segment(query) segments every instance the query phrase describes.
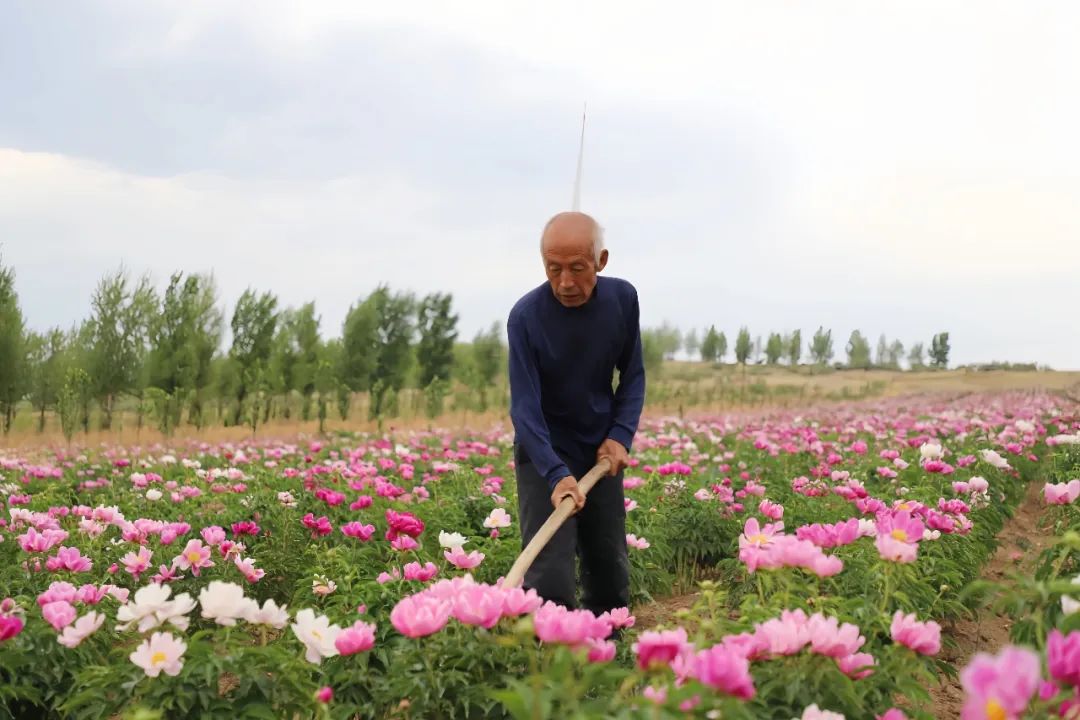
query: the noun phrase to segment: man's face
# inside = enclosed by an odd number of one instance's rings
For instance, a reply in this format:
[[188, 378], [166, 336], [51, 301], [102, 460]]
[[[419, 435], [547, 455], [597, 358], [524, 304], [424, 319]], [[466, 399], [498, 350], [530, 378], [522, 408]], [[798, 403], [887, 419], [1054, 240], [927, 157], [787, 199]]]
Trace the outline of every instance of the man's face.
[[592, 224], [571, 220], [563, 222], [558, 221], [549, 228], [544, 240], [543, 255], [547, 277], [553, 292], [559, 302], [568, 307], [577, 307], [586, 303], [595, 288], [598, 273], [607, 263], [607, 249], [603, 250], [598, 264], [592, 252]]

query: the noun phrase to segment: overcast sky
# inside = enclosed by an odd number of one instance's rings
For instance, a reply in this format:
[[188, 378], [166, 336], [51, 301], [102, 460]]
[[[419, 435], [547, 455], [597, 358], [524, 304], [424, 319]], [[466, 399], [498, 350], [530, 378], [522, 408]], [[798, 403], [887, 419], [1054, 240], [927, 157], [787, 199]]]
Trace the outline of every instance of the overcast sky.
[[698, 3], [442, 2], [42, 2], [11, 0], [0, 4], [0, 254], [15, 270], [23, 309], [31, 327], [68, 326], [87, 315], [91, 292], [103, 273], [123, 266], [164, 286], [172, 270], [214, 271], [228, 312], [244, 288], [272, 289], [287, 306], [315, 299], [325, 335], [337, 335], [348, 307], [383, 281], [400, 290], [454, 292], [464, 338], [505, 317], [516, 297], [543, 281], [537, 234], [548, 217], [570, 205], [583, 103], [588, 102], [582, 206], [605, 226], [611, 258], [607, 273], [630, 280], [639, 288], [643, 324], [716, 325], [732, 337], [744, 323], [753, 334], [831, 326], [838, 357], [852, 328], [912, 343], [949, 330], [955, 363], [1010, 359], [1080, 370], [1080, 6], [1072, 2], [708, 2]]

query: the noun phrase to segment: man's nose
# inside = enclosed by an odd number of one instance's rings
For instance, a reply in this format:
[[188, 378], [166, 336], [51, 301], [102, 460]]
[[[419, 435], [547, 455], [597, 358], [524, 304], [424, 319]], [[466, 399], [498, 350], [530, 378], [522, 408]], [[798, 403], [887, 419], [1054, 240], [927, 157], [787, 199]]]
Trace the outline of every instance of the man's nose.
[[561, 287], [566, 288], [571, 288], [574, 284], [572, 275], [569, 271], [565, 271], [560, 274], [559, 282]]

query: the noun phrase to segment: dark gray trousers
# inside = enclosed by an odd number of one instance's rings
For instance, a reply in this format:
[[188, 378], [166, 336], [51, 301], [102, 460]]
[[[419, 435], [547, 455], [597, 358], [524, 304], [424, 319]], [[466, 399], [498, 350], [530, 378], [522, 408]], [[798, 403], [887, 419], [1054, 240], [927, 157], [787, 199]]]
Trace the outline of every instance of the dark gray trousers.
[[[540, 553], [524, 577], [523, 588], [535, 589], [539, 597], [572, 609], [582, 607], [598, 615], [611, 609], [629, 605], [629, 565], [626, 541], [623, 476], [621, 472], [615, 476], [602, 478], [587, 495], [584, 508], [566, 521]], [[525, 461], [515, 467], [522, 545], [523, 549], [554, 511], [549, 486], [531, 462]], [[576, 560], [581, 560], [582, 602], [577, 603]], [[568, 462], [571, 472], [580, 480], [591, 467]]]

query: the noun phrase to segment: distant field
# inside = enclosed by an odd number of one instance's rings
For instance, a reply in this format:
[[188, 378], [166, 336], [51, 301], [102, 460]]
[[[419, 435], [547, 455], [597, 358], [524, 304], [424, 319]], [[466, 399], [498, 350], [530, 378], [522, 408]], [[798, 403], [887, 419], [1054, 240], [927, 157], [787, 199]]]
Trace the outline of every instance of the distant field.
[[[826, 402], [842, 402], [868, 398], [920, 394], [986, 392], [1038, 389], [1069, 392], [1073, 398], [1080, 398], [1080, 371], [981, 371], [959, 370], [905, 372], [886, 370], [838, 370], [830, 368], [749, 366], [744, 369], [733, 365], [715, 366], [701, 362], [669, 361], [649, 378], [650, 390], [645, 415], [721, 413], [751, 407], [795, 407]], [[435, 427], [451, 429], [498, 427], [511, 431], [506, 411], [449, 411], [434, 421], [409, 411], [410, 403], [405, 401], [403, 416], [385, 421], [384, 431], [397, 431]], [[124, 412], [112, 431], [78, 432], [73, 441], [79, 445], [150, 443], [160, 441], [163, 436], [150, 426], [137, 431], [134, 413]], [[36, 417], [27, 409], [22, 410], [10, 435], [0, 442], [0, 446], [21, 447], [65, 444], [56, 417], [47, 412], [46, 433], [35, 433]], [[185, 425], [176, 430], [173, 437], [211, 442], [239, 441], [252, 437], [247, 427], [225, 427], [216, 423], [201, 430]], [[273, 419], [257, 429], [258, 437], [294, 437], [298, 435], [318, 435], [318, 422]], [[327, 423], [327, 431], [373, 432], [378, 428], [358, 410], [345, 422], [336, 417]]]

